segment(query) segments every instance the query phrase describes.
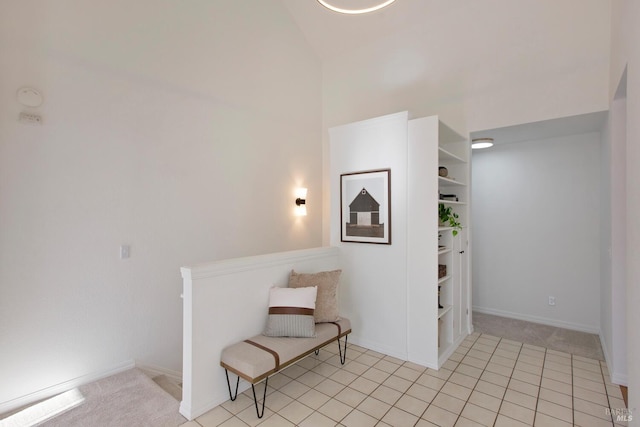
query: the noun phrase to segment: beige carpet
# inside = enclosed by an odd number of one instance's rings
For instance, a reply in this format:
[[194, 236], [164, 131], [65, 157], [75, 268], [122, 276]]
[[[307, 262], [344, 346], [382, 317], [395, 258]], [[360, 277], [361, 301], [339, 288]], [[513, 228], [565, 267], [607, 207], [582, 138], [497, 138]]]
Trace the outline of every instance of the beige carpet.
[[473, 311], [473, 322], [475, 331], [512, 340], [572, 354], [596, 360], [605, 360], [598, 335], [519, 320], [481, 313]]
[[146, 426], [161, 427], [178, 426], [188, 421], [178, 413], [179, 402], [138, 369], [132, 369], [116, 375], [82, 386], [78, 390], [84, 398], [83, 403], [54, 418], [38, 425], [49, 427], [138, 427]]

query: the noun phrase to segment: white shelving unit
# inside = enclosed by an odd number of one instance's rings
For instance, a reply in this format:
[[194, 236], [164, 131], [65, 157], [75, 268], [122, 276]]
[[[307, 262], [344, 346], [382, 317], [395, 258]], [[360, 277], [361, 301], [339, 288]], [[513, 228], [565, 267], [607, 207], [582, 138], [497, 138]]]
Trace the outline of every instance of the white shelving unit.
[[[438, 370], [468, 333], [466, 318], [467, 314], [469, 289], [467, 258], [469, 254], [466, 237], [468, 230], [469, 206], [469, 167], [470, 149], [468, 141], [439, 121], [438, 116], [409, 120], [408, 225], [409, 234], [408, 251], [408, 326], [409, 360]], [[448, 205], [457, 213], [463, 228], [454, 236], [454, 228], [438, 226], [438, 203]], [[439, 176], [439, 166], [446, 166], [448, 173], [446, 177]], [[439, 277], [439, 265], [446, 265], [446, 275]], [[453, 200], [440, 200], [440, 194], [450, 195]]]
[[467, 185], [466, 184], [459, 181], [444, 177], [439, 177], [439, 182], [441, 186], [448, 186], [446, 185], [455, 186], [459, 186], [463, 187]]
[[452, 152], [446, 149], [445, 147], [439, 146], [438, 148], [439, 154], [439, 158], [440, 162], [466, 163], [467, 161], [462, 157], [452, 153]]
[[447, 176], [438, 176], [438, 194], [445, 194], [449, 197], [455, 196], [457, 200], [447, 200], [438, 198], [438, 203], [452, 208], [453, 212], [458, 215], [458, 220], [463, 228], [459, 231], [449, 227], [439, 227], [439, 244], [452, 250], [445, 252], [438, 252], [438, 264], [446, 266], [447, 276], [438, 280], [440, 303], [446, 309], [439, 309], [439, 352], [439, 364], [443, 363], [466, 335], [463, 326], [467, 324], [466, 319], [468, 312], [468, 281], [462, 280], [470, 275], [463, 271], [469, 264], [465, 262], [468, 256], [467, 235], [469, 215], [468, 210], [469, 193], [467, 183], [469, 179], [469, 165], [466, 159], [469, 158], [469, 147], [466, 142], [458, 141], [447, 142], [439, 141], [438, 152], [438, 169], [444, 166], [447, 170]]
[[450, 311], [454, 307], [451, 305], [444, 305], [443, 308], [439, 308], [438, 311], [438, 316], [439, 320], [441, 318]]

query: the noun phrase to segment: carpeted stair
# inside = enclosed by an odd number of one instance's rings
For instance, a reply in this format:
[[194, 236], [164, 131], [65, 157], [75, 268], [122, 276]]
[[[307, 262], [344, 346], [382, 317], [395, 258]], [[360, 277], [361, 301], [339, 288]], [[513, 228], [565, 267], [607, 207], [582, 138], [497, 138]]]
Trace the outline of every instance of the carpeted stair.
[[179, 402], [182, 400], [182, 389], [181, 384], [177, 383], [173, 380], [169, 378], [165, 375], [159, 375], [152, 378], [154, 382], [173, 397]]
[[[182, 391], [180, 386], [163, 375], [152, 379], [136, 368], [99, 380], [32, 406], [22, 411], [0, 420], [0, 427], [22, 427], [36, 425], [50, 427], [141, 427], [145, 426], [176, 427], [188, 421], [178, 413]], [[56, 412], [56, 406], [59, 413], [52, 417]]]

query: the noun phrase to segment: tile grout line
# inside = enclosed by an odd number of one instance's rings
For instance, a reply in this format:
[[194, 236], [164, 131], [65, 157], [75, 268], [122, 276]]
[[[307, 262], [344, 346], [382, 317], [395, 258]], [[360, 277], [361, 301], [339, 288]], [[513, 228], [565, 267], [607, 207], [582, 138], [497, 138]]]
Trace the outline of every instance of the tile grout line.
[[[575, 409], [575, 391], [577, 387], [583, 390], [590, 391], [597, 393], [597, 392], [592, 390], [577, 386], [574, 382], [574, 368], [573, 364], [574, 360], [574, 356], [579, 356], [577, 355], [571, 354], [572, 382], [572, 414], [575, 425], [575, 412], [579, 412], [593, 418], [594, 415], [583, 412]], [[604, 375], [602, 371], [602, 367], [598, 359], [598, 365], [599, 371], [605, 391], [604, 394], [607, 400], [607, 404], [610, 406], [609, 396], [608, 391], [606, 387], [606, 382], [604, 379]], [[609, 416], [611, 419], [611, 425], [614, 426], [613, 416], [610, 412]], [[597, 403], [586, 401], [590, 403], [597, 404]], [[592, 381], [589, 378], [585, 380]]]
[[[585, 413], [585, 412], [575, 409], [575, 391], [576, 387], [580, 388], [580, 389], [593, 392], [598, 394], [598, 392], [575, 385], [574, 380], [574, 368], [573, 364], [574, 360], [574, 356], [583, 357], [577, 355], [571, 354], [572, 382], [572, 413], [574, 424], [575, 426], [575, 412], [579, 412], [587, 416], [591, 417], [595, 417], [594, 415]], [[609, 411], [611, 408], [608, 390], [606, 386], [606, 382], [602, 369], [601, 361], [597, 359], [599, 371], [605, 391], [604, 394], [607, 400], [607, 404], [609, 407]], [[614, 427], [615, 423], [613, 419], [613, 415], [610, 410], [609, 417], [611, 420], [611, 425]], [[597, 404], [597, 403], [586, 401], [590, 403]], [[589, 381], [593, 381], [588, 379], [587, 379]]]
[[[480, 378], [479, 376], [478, 380], [474, 386], [468, 398], [466, 399], [464, 404], [459, 414], [457, 414], [455, 423], [454, 424], [454, 425], [457, 424], [457, 423], [460, 418], [462, 413], [468, 402], [468, 400], [475, 389], [475, 388], [477, 384], [480, 380]], [[465, 357], [467, 357], [470, 350], [473, 349], [473, 345], [475, 345], [478, 341], [482, 335], [481, 333], [473, 342], [469, 348], [468, 348], [466, 354], [465, 352]], [[456, 372], [458, 367], [462, 364], [463, 359], [464, 360], [464, 356], [463, 358], [460, 362], [456, 362], [459, 364], [455, 367], [457, 368], [453, 371], [452, 370], [452, 375]], [[483, 369], [481, 375], [480, 373], [480, 377], [484, 371], [484, 369]], [[438, 394], [442, 391], [440, 390], [439, 389]], [[447, 383], [449, 380], [450, 379], [447, 379]], [[441, 408], [442, 409], [446, 410], [447, 409]], [[437, 395], [433, 398], [437, 397]], [[495, 348], [494, 351], [495, 353]], [[471, 357], [473, 356], [468, 356]], [[446, 381], [445, 384], [446, 386]], [[443, 393], [446, 394], [448, 393]]]
[[[434, 377], [441, 380], [445, 383], [437, 392], [433, 399], [429, 402], [424, 401], [427, 403], [427, 407], [423, 410], [421, 414], [419, 415], [412, 414], [405, 411], [400, 408], [396, 408], [411, 415], [419, 417], [418, 418], [418, 419], [414, 425], [415, 425], [420, 422], [421, 419], [424, 419], [423, 416], [432, 405], [437, 395], [441, 393], [442, 387], [444, 387], [449, 380], [452, 375], [457, 371], [454, 369], [446, 380], [444, 380], [443, 379], [438, 377]], [[421, 375], [416, 378], [417, 379], [413, 381], [411, 385], [407, 390], [417, 383], [417, 382], [422, 375], [426, 374], [426, 373], [430, 368], [426, 368], [421, 374]], [[470, 351], [472, 347], [477, 341], [480, 338], [481, 334], [475, 338], [475, 339], [471, 345], [471, 346], [467, 348], [466, 353], [465, 351], [464, 356], [467, 356], [468, 352]], [[456, 362], [457, 364], [456, 369], [462, 363], [460, 362]], [[433, 405], [435, 406], [446, 411], [446, 409], [438, 407], [437, 405]], [[396, 401], [396, 404], [402, 397], [402, 396]], [[391, 407], [385, 414], [386, 415], [391, 409]], [[384, 418], [384, 416], [378, 421], [382, 422], [382, 418]], [[406, 395], [406, 390], [402, 395]], [[395, 406], [395, 402], [392, 406], [392, 408]], [[427, 388], [431, 389], [432, 388], [424, 386]], [[451, 359], [447, 359], [448, 362]], [[472, 336], [470, 333], [469, 337]], [[416, 399], [421, 400], [423, 399], [420, 399], [416, 398]], [[439, 369], [434, 371], [439, 371]], [[459, 350], [460, 346], [458, 346]], [[457, 419], [456, 417], [456, 421], [457, 423]]]
[[[379, 400], [372, 396], [373, 393], [384, 384], [381, 382], [366, 396], [374, 399]], [[358, 376], [360, 377], [370, 370], [371, 369], [375, 367], [373, 366], [384, 359], [384, 357], [381, 357], [375, 364], [368, 366], [368, 368], [361, 374]], [[357, 407], [353, 407], [344, 417], [342, 417], [340, 421], [338, 421], [339, 424], [354, 411], [358, 408]], [[377, 420], [376, 424], [378, 424], [384, 417], [393, 407], [395, 403], [394, 401], [394, 404], [390, 405], [390, 407], [382, 416], [382, 417]], [[382, 371], [389, 374], [389, 377], [386, 378], [385, 381], [396, 372], [398, 368], [397, 368], [391, 373], [389, 373], [385, 371]], [[349, 385], [345, 385], [345, 388], [349, 387], [347, 386]], [[361, 402], [359, 403], [362, 403], [365, 399], [366, 401], [366, 398]], [[349, 383], [349, 384], [353, 383], [353, 381]], [[382, 402], [381, 400], [381, 402], [386, 404], [386, 402]], [[356, 361], [355, 359], [352, 361]], [[365, 353], [362, 354], [366, 354], [366, 351]], [[336, 396], [332, 397], [333, 398]]]
[[[418, 419], [414, 425], [418, 423], [422, 418], [422, 417], [426, 412], [430, 406], [431, 406], [432, 402], [428, 402], [424, 401], [423, 402], [427, 403], [427, 407], [421, 413], [421, 415], [416, 415], [403, 410], [404, 409], [398, 408], [397, 409], [402, 411], [408, 414], [413, 416], [417, 416]], [[379, 422], [375, 424], [378, 425], [381, 421], [382, 423], [382, 420], [391, 410], [395, 405], [402, 397], [402, 396], [406, 395], [406, 391], [402, 393], [402, 394], [391, 406], [385, 413], [378, 421]], [[425, 375], [428, 370], [432, 368], [425, 368], [420, 374], [411, 384], [407, 389], [407, 391], [414, 385], [415, 385], [422, 375]], [[384, 385], [381, 383], [375, 390], [374, 388], [374, 392], [379, 386]], [[404, 366], [404, 362], [401, 366], [400, 364], [399, 367], [400, 367]], [[379, 400], [375, 398], [376, 397], [370, 396], [374, 399]], [[444, 380], [446, 385], [446, 382], [449, 380], [447, 379], [448, 380]], [[425, 385], [425, 387], [430, 389], [430, 387], [426, 387]], [[438, 390], [438, 393], [440, 393], [440, 390]], [[420, 399], [416, 398], [416, 399], [421, 400], [423, 399]], [[394, 374], [392, 372], [392, 374], [390, 376]], [[437, 377], [435, 378], [439, 378], [440, 379], [441, 378]], [[393, 372], [395, 372], [398, 370], [396, 369], [397, 370]], [[412, 396], [411, 396], [409, 397], [414, 397]], [[384, 402], [382, 403], [387, 403], [385, 402]], [[453, 370], [452, 373], [454, 372]], [[372, 390], [372, 392], [371, 395], [373, 392]]]
[[[511, 382], [512, 377], [515, 370], [515, 365], [517, 365], [518, 360], [522, 351], [523, 346], [524, 348], [524, 343], [521, 343], [518, 353], [517, 357], [516, 357], [514, 366], [509, 377], [509, 381], [508, 381], [506, 386], [505, 387], [505, 391], [501, 399], [500, 406], [499, 406], [497, 414], [496, 419], [494, 422], [494, 427], [497, 422], [498, 417], [500, 414], [500, 410], [502, 407], [503, 402], [504, 404], [506, 394], [509, 389], [508, 387]], [[500, 343], [505, 338], [502, 338], [501, 336]], [[510, 419], [512, 418], [505, 415], [504, 416], [506, 417]], [[535, 412], [534, 414], [534, 422], [535, 420]]]
[[[575, 425], [574, 406], [574, 396], [573, 373], [573, 353], [568, 353], [571, 357], [570, 356], [571, 365], [571, 385], [572, 389], [571, 394], [571, 408], [566, 408], [571, 410], [572, 423], [570, 424]], [[544, 378], [544, 361], [543, 363], [543, 373], [541, 377], [541, 381], [538, 392], [538, 396], [536, 402], [536, 408], [534, 416], [534, 422], [537, 417], [538, 411], [537, 409], [539, 401], [542, 400], [549, 403], [556, 404], [548, 400], [540, 398], [540, 392], [543, 387], [541, 383]], [[555, 416], [543, 413], [545, 415], [551, 418], [561, 421], [567, 422]], [[545, 355], [544, 360], [546, 363], [546, 359], [548, 352], [549, 348], [545, 348]], [[564, 394], [555, 390], [548, 389], [557, 393]], [[563, 406], [562, 404], [557, 406]], [[549, 368], [550, 370], [554, 369]]]
[[[328, 350], [324, 350], [332, 354], [331, 356], [324, 360], [316, 359], [319, 363], [320, 364], [311, 369], [302, 367], [305, 371], [304, 373], [297, 376], [295, 378], [285, 374], [286, 369], [283, 370], [273, 375], [274, 376], [279, 374], [284, 376], [290, 380], [286, 383], [288, 384], [294, 381], [295, 381], [305, 386], [309, 387], [309, 391], [315, 389], [315, 387], [310, 387], [307, 385], [299, 381], [297, 381], [297, 379], [309, 372], [311, 372], [318, 366], [325, 364], [329, 365], [333, 367], [337, 367], [326, 361], [338, 355], [339, 354]], [[288, 403], [283, 407], [285, 407], [289, 405], [293, 402], [295, 401], [305, 406], [313, 411], [313, 412], [302, 420], [300, 421], [303, 421], [313, 414], [313, 413], [318, 411], [308, 406], [303, 403], [298, 401], [299, 395], [298, 398], [293, 398], [285, 393], [280, 392], [280, 388], [276, 389], [277, 388], [273, 388], [271, 393], [268, 393], [267, 397], [275, 392], [279, 392], [286, 396], [287, 397], [292, 399], [292, 401]], [[274, 413], [265, 418], [260, 420], [260, 422], [255, 426], [259, 426], [259, 425], [264, 423], [275, 414], [278, 414], [278, 411], [271, 411]], [[248, 425], [250, 425], [245, 422], [237, 416], [239, 414], [232, 414], [233, 417], [237, 418], [242, 422], [243, 422]], [[286, 420], [291, 423], [295, 425], [292, 421], [284, 417], [282, 417]], [[321, 376], [323, 376], [325, 380], [330, 378], [323, 375]], [[366, 351], [363, 353], [357, 352], [361, 354], [358, 357], [361, 355], [366, 353]], [[304, 392], [301, 396], [307, 393], [308, 391]], [[348, 385], [344, 385], [345, 389]], [[334, 397], [328, 396], [329, 398], [333, 398]], [[263, 401], [262, 400], [261, 398], [259, 402]], [[282, 387], [286, 386], [286, 384], [282, 386]], [[342, 383], [339, 384], [343, 385]], [[239, 413], [242, 412], [241, 410]], [[251, 405], [248, 406], [251, 407]]]
[[[543, 373], [541, 374], [541, 378], [538, 392], [536, 400], [536, 408], [534, 412], [534, 424], [538, 413], [538, 403], [542, 400], [549, 403], [555, 403], [545, 399], [541, 398], [540, 393], [542, 388], [542, 381], [545, 377], [544, 376], [544, 362], [543, 363]], [[574, 415], [574, 406], [573, 401], [574, 397], [573, 392], [573, 375], [571, 375], [571, 383], [572, 391], [570, 396], [572, 401], [571, 408], [566, 408], [572, 410], [572, 424], [576, 425], [575, 424]], [[541, 413], [546, 416], [560, 421], [567, 422], [559, 418], [550, 414]], [[570, 356], [571, 364], [571, 369], [573, 373], [573, 354], [567, 352]], [[549, 348], [542, 347], [540, 348], [545, 348], [545, 355], [544, 360], [545, 362], [548, 352]], [[561, 392], [551, 389], [548, 390], [562, 394], [566, 394]], [[548, 368], [551, 370], [555, 371], [554, 369]], [[521, 363], [526, 363], [525, 361]], [[558, 406], [563, 406], [562, 404]], [[537, 346], [535, 347], [541, 347]]]
[[[350, 414], [357, 410], [371, 417], [378, 424], [384, 424], [383, 418], [395, 407], [399, 411], [413, 417], [419, 418], [414, 425], [420, 422], [424, 415], [431, 406], [435, 406], [443, 410], [451, 412], [432, 403], [440, 393], [450, 397], [449, 393], [443, 392], [442, 388], [448, 383], [470, 388], [471, 392], [464, 402], [459, 413], [453, 415], [456, 415], [456, 423], [460, 421], [465, 408], [469, 405], [471, 396], [477, 389], [478, 385], [486, 371], [496, 375], [503, 375], [500, 373], [494, 372], [487, 369], [501, 344], [511, 344], [504, 341], [514, 341], [503, 337], [496, 337], [481, 333], [474, 337], [471, 333], [468, 337], [473, 339], [468, 341], [469, 347], [459, 346], [455, 351], [460, 359], [459, 361], [449, 359], [446, 361], [454, 362], [456, 366], [452, 369], [446, 368], [450, 373], [445, 381], [440, 377], [433, 375], [432, 376], [439, 379], [444, 382], [443, 386], [438, 389], [433, 399], [429, 403], [421, 398], [406, 394], [410, 388], [419, 383], [418, 382], [429, 370], [438, 371], [427, 367], [423, 370], [414, 369], [407, 366], [408, 361], [403, 361], [394, 357], [394, 361], [389, 360], [392, 356], [361, 347], [357, 350], [352, 350], [352, 354], [357, 355], [349, 363], [357, 362], [357, 359], [364, 355], [369, 355], [369, 357], [377, 359], [370, 365], [366, 365], [361, 362], [357, 363], [367, 366], [365, 370], [358, 374], [344, 369], [350, 374], [354, 375], [354, 379], [350, 380], [346, 384], [333, 380], [342, 386], [341, 390], [332, 396], [330, 396], [318, 390], [315, 390], [318, 384], [331, 378], [325, 374], [320, 374], [314, 371], [323, 366], [329, 366], [337, 369], [333, 374], [344, 368], [344, 366], [341, 367], [327, 361], [337, 358], [337, 353], [330, 351], [326, 351], [332, 354], [327, 358], [323, 360], [315, 357], [317, 364], [310, 368], [302, 365], [303, 373], [294, 378], [281, 372], [282, 375], [291, 381], [296, 381], [310, 388], [288, 403], [283, 407], [289, 406], [292, 402], [296, 402], [312, 411], [309, 415], [305, 416], [299, 423], [303, 422], [319, 410], [311, 407], [299, 400], [303, 396], [312, 390], [324, 395], [330, 400], [334, 399], [339, 402], [345, 405], [349, 408], [348, 412], [339, 421], [331, 420], [340, 425]], [[540, 347], [545, 351], [539, 351], [534, 348], [528, 348], [526, 343], [513, 342], [519, 344], [517, 352], [510, 352], [515, 354], [514, 364], [509, 376], [497, 410], [496, 418], [492, 424], [495, 426], [505, 399], [506, 394], [509, 389], [509, 385], [515, 380], [514, 375], [516, 372], [516, 366], [520, 363], [531, 367], [535, 366], [527, 361], [519, 359], [524, 355], [531, 356], [525, 352], [525, 347], [529, 351], [535, 351], [543, 354], [542, 359], [542, 365], [536, 398], [534, 413], [534, 423], [537, 418], [540, 399], [554, 403], [549, 399], [542, 399], [541, 396], [542, 383], [545, 377], [544, 373], [547, 368], [545, 366], [551, 355], [548, 348]], [[393, 365], [386, 368], [391, 370], [389, 371], [379, 368], [375, 368], [383, 372], [388, 376], [381, 382], [374, 381], [378, 384], [370, 392], [366, 393], [352, 387], [351, 386], [354, 382], [382, 361], [386, 361], [389, 364]], [[402, 392], [392, 387], [385, 386], [401, 395], [392, 403], [388, 403], [377, 398], [371, 395], [381, 387], [392, 375], [409, 383], [405, 391]], [[472, 376], [458, 371], [461, 365], [473, 367], [481, 371], [473, 387], [468, 387], [451, 381], [451, 377], [457, 372], [461, 375]], [[389, 405], [389, 409], [387, 409], [381, 417], [373, 416], [359, 409], [357, 407], [369, 397], [375, 400]], [[420, 414], [409, 412], [395, 405], [405, 396], [409, 396], [428, 404]], [[571, 408], [570, 406], [572, 420], [575, 425], [575, 415], [575, 391], [577, 386], [574, 382], [574, 374], [577, 367], [573, 365], [577, 361], [584, 362], [574, 357], [578, 356], [568, 352], [569, 356], [571, 379]], [[353, 406], [336, 398], [336, 395], [347, 389], [361, 393], [365, 396], [361, 401]], [[482, 370], [473, 365], [463, 363], [463, 360], [468, 357], [478, 359], [475, 355], [470, 354], [471, 350], [475, 350], [489, 356]], [[605, 378], [605, 369], [601, 360], [595, 360], [599, 369], [599, 376], [605, 389], [605, 393], [609, 409], [611, 409], [612, 401], [612, 395], [610, 395]], [[297, 380], [302, 376], [310, 372], [322, 377], [322, 381], [311, 388], [307, 383]], [[497, 340], [489, 339], [493, 348], [491, 353], [484, 351], [486, 349], [474, 348], [481, 340], [484, 334], [493, 338], [497, 338]], [[396, 374], [402, 366], [418, 374], [414, 380], [409, 380]], [[244, 424], [253, 425], [253, 423], [248, 423], [238, 416], [244, 409], [235, 414], [225, 408], [222, 408], [230, 414], [230, 418], [235, 418]], [[256, 425], [264, 423], [275, 414], [279, 414], [279, 411], [274, 411], [269, 417], [262, 420]], [[611, 410], [608, 417], [614, 426], [613, 415]], [[555, 416], [544, 414], [544, 415], [554, 419], [563, 420], [563, 418], [559, 418]], [[282, 415], [281, 415], [288, 423], [297, 424]], [[194, 419], [196, 426], [203, 426], [201, 423]], [[531, 373], [527, 368], [518, 370], [524, 372]], [[550, 388], [553, 392], [562, 393], [553, 388]], [[557, 371], [553, 367], [549, 367], [548, 370]], [[496, 362], [497, 364], [506, 368], [507, 366]], [[432, 387], [423, 386], [433, 391]], [[511, 419], [511, 417], [503, 414], [504, 417]], [[526, 383], [533, 384], [528, 381], [520, 380]], [[281, 390], [273, 388], [273, 392]], [[489, 410], [484, 405], [480, 407]], [[516, 403], [510, 402], [515, 405], [522, 406]], [[365, 379], [373, 382], [373, 380], [366, 378]], [[320, 415], [326, 416], [321, 411]], [[320, 407], [327, 403], [325, 401]], [[483, 346], [488, 346], [488, 344], [483, 344]], [[365, 352], [360, 352], [361, 348]], [[589, 417], [594, 415], [587, 414]], [[535, 348], [540, 346], [531, 346]], [[582, 390], [584, 387], [578, 387]], [[286, 393], [284, 395], [290, 398]], [[369, 354], [374, 352], [375, 355]], [[522, 407], [527, 408], [527, 406]]]
[[575, 424], [575, 412], [573, 408], [575, 407], [575, 390], [574, 367], [574, 356], [575, 355], [571, 354], [571, 388], [572, 396], [571, 394], [572, 414], [572, 419], [574, 426]]
[[[347, 384], [338, 383], [344, 386], [344, 388], [333, 396], [330, 396], [326, 395], [330, 398], [328, 402], [332, 399], [334, 399], [341, 403], [347, 405], [347, 404], [337, 399], [334, 397], [345, 389], [349, 387], [349, 385], [353, 383], [357, 378], [359, 378], [366, 372], [374, 366], [372, 365], [362, 372], [363, 373], [356, 376], [358, 377]], [[351, 410], [344, 415], [340, 420], [335, 422], [339, 424], [347, 417], [357, 408], [351, 406]], [[367, 354], [367, 353], [372, 350], [366, 349], [368, 350], [364, 352], [359, 355], [354, 359], [349, 362], [350, 363], [355, 362], [357, 358], [361, 357], [363, 355]], [[313, 412], [302, 420], [299, 422], [301, 422], [307, 419], [311, 416], [314, 414], [312, 413], [318, 412], [318, 410], [311, 408], [309, 409], [313, 409]], [[345, 364], [340, 367], [335, 366], [329, 363], [328, 364], [335, 367], [339, 369], [344, 369], [344, 367], [348, 364], [345, 358]], [[333, 418], [328, 417], [325, 415], [321, 413], [321, 415], [323, 415], [328, 418], [330, 418], [334, 422]], [[320, 362], [323, 363], [328, 363], [325, 361], [330, 359], [330, 358]], [[336, 352], [332, 357], [339, 355]], [[384, 357], [383, 357], [378, 360], [379, 361], [384, 359]], [[331, 378], [329, 377], [325, 377], [325, 380]], [[353, 372], [347, 371], [348, 372], [355, 375]], [[298, 401], [297, 397], [294, 401]], [[313, 387], [312, 390], [315, 390], [315, 387]], [[304, 405], [304, 403], [300, 402], [299, 403]], [[346, 355], [346, 349], [345, 351], [345, 357]], [[324, 406], [324, 404], [320, 406], [320, 407]], [[337, 381], [332, 380], [332, 381], [337, 382]], [[373, 357], [375, 356], [371, 356], [369, 357]], [[308, 371], [312, 371], [311, 369]], [[366, 396], [368, 397], [370, 394]], [[303, 395], [306, 394], [305, 392]], [[380, 352], [375, 352], [378, 353]]]
[[[374, 368], [374, 365], [383, 360], [384, 360], [387, 355], [383, 355], [383, 357], [379, 358], [374, 356], [370, 356], [370, 357], [374, 357], [379, 360], [378, 361], [372, 365], [367, 365], [367, 369], [360, 374], [359, 375], [358, 374], [356, 379], [361, 377], [368, 371], [373, 368]], [[325, 394], [325, 396], [329, 397], [330, 401], [332, 399], [338, 400], [337, 401], [346, 405], [349, 406], [349, 405], [343, 402], [338, 399], [335, 399], [335, 396], [345, 389], [350, 387], [348, 386], [353, 383], [355, 379], [347, 384], [338, 383], [344, 386], [343, 390], [337, 393], [333, 396], [329, 396]], [[347, 417], [354, 411], [357, 410], [357, 406], [355, 407], [351, 407], [350, 411], [346, 413], [344, 417], [337, 421], [332, 418], [328, 417], [329, 418], [333, 421], [335, 421], [340, 424]], [[381, 401], [378, 399], [372, 396], [372, 395], [379, 387], [383, 385], [383, 383], [379, 383], [370, 393], [366, 395], [366, 397], [370, 397], [383, 403], [388, 404], [385, 402]], [[393, 404], [391, 404], [389, 409], [385, 412], [383, 416], [376, 421], [380, 422], [389, 411], [394, 407], [395, 403], [397, 403], [397, 399]], [[377, 369], [390, 375], [389, 376], [389, 377], [393, 375], [400, 367], [404, 365], [405, 364], [400, 364], [394, 371], [390, 373], [386, 371], [382, 371], [381, 369], [375, 368]], [[357, 358], [350, 361], [350, 363], [358, 360], [356, 359], [372, 350], [366, 349], [368, 350], [360, 354]], [[301, 422], [305, 420], [310, 417], [313, 413], [308, 416], [304, 418]], [[310, 408], [314, 412], [318, 412], [318, 410], [316, 409]], [[301, 402], [298, 402], [301, 404], [308, 407], [308, 406]], [[328, 363], [325, 361], [321, 361], [321, 363]], [[359, 392], [359, 390], [353, 389], [352, 390]], [[346, 371], [355, 375], [357, 375], [349, 371]], [[330, 379], [329, 377], [325, 377], [325, 379]], [[298, 401], [297, 397], [294, 401]], [[307, 370], [312, 372], [312, 369]], [[381, 354], [383, 353], [376, 352], [376, 353]], [[366, 401], [366, 398], [361, 402], [359, 403], [362, 403], [365, 399]], [[315, 389], [315, 387], [314, 387], [310, 389]], [[392, 362], [388, 362], [391, 363], [396, 364]], [[329, 365], [334, 366], [334, 365], [329, 364]], [[324, 394], [325, 393], [319, 392], [320, 393]], [[334, 356], [336, 355], [338, 354], [334, 354]], [[323, 415], [325, 414], [320, 413]], [[291, 420], [286, 420], [289, 421]]]
[[[415, 425], [420, 422], [421, 419], [425, 419], [423, 417], [424, 415], [427, 411], [433, 404], [433, 400], [441, 393], [442, 387], [444, 387], [444, 383], [443, 386], [438, 389], [436, 394], [432, 400], [431, 398], [431, 402], [427, 402], [425, 401], [423, 402], [427, 403], [427, 407], [423, 410], [419, 416], [414, 414], [410, 414], [418, 417], [418, 419], [414, 425]], [[414, 382], [413, 380], [412, 386], [416, 384], [422, 375], [425, 375], [427, 371], [432, 368], [426, 368], [421, 374]], [[465, 357], [471, 349], [472, 348], [473, 344], [475, 344], [480, 336], [481, 335], [478, 335], [471, 345], [471, 347], [468, 347], [465, 353], [464, 354]], [[434, 377], [442, 380], [446, 384], [453, 373], [455, 373], [455, 369], [451, 371], [451, 375], [445, 380], [439, 377]], [[450, 412], [443, 408], [441, 408], [436, 405], [434, 405], [434, 406], [439, 408], [448, 412]], [[457, 363], [456, 370], [458, 365], [459, 366], [461, 362], [455, 362]], [[429, 389], [434, 390], [429, 387], [425, 386], [424, 387]], [[459, 345], [456, 351], [461, 347]], [[400, 400], [402, 398], [400, 397], [396, 402]], [[388, 413], [391, 409], [391, 408], [386, 412]], [[405, 396], [406, 392], [402, 394]], [[395, 404], [391, 406], [394, 408]], [[378, 420], [381, 422], [382, 420], [383, 419]], [[421, 400], [423, 399], [420, 399], [416, 398], [416, 399]], [[403, 410], [399, 408], [398, 408], [396, 409]], [[434, 371], [439, 371], [439, 369]], [[468, 335], [471, 336], [471, 335], [472, 334]], [[446, 360], [449, 361], [449, 360], [450, 359]]]
[[609, 414], [611, 418], [611, 420], [612, 426], [616, 424], [613, 418], [613, 413], [610, 399], [609, 398], [609, 391], [607, 387], [607, 384], [602, 367], [602, 364], [598, 360], [598, 365], [600, 369], [600, 373], [602, 377], [603, 383], [605, 389], [605, 393], [607, 400], [607, 404], [609, 408]]
[[[540, 382], [538, 386], [538, 392], [536, 398], [536, 402], [534, 412], [533, 426], [534, 424], [535, 426], [535, 422], [538, 415], [538, 406], [540, 399], [540, 394], [542, 387], [542, 381], [544, 377], [544, 373], [545, 365], [547, 354], [548, 349], [545, 346], [542, 369], [540, 376]], [[573, 414], [573, 408], [572, 410], [572, 424], [576, 424], [574, 423]], [[573, 390], [572, 392], [572, 401], [573, 399]]]
[[[499, 345], [501, 338], [495, 343], [497, 344], [490, 355], [489, 359], [486, 364], [472, 389], [461, 410], [456, 419], [456, 424], [460, 418], [465, 418], [462, 417], [462, 413], [469, 402], [470, 397], [476, 389], [477, 385], [481, 379], [482, 376], [486, 370], [486, 367], [489, 363]], [[465, 358], [469, 352], [482, 336], [482, 332], [476, 339], [465, 355]], [[462, 359], [458, 364], [458, 366], [462, 363]], [[496, 420], [498, 414], [496, 412]], [[458, 370], [456, 366], [456, 370], [454, 373]], [[466, 366], [472, 366], [471, 364]], [[473, 357], [472, 355], [468, 357]], [[494, 424], [495, 426], [495, 419]], [[477, 350], [480, 351], [482, 350]], [[485, 409], [487, 408], [482, 408]]]
[[[388, 414], [397, 402], [401, 397], [392, 404], [390, 404], [390, 408], [377, 420], [376, 425], [380, 423], [384, 417]], [[371, 395], [382, 386], [384, 381], [376, 386], [367, 396], [373, 399], [380, 401], [380, 400]], [[390, 377], [403, 365], [399, 365], [393, 372], [389, 373], [389, 375], [385, 380], [385, 381]], [[356, 407], [346, 415], [342, 418], [340, 422], [344, 420], [347, 416], [357, 409]], [[372, 364], [364, 373], [375, 367]], [[387, 404], [389, 403], [381, 401], [381, 402]], [[384, 357], [380, 359], [380, 361], [384, 359]], [[387, 373], [389, 372], [384, 371], [383, 372]]]

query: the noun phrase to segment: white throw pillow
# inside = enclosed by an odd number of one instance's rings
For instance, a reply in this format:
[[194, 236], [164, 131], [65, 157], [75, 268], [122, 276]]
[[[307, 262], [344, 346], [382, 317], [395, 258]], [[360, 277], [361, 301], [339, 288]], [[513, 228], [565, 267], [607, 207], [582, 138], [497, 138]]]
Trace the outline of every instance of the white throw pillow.
[[274, 287], [270, 289], [269, 302], [269, 314], [266, 328], [263, 334], [267, 336], [278, 337], [315, 337], [315, 328], [314, 313], [317, 294], [317, 286], [312, 287], [296, 288], [284, 288]]

